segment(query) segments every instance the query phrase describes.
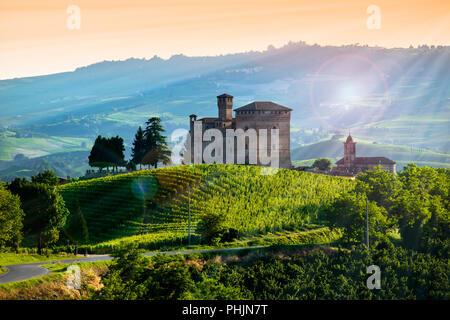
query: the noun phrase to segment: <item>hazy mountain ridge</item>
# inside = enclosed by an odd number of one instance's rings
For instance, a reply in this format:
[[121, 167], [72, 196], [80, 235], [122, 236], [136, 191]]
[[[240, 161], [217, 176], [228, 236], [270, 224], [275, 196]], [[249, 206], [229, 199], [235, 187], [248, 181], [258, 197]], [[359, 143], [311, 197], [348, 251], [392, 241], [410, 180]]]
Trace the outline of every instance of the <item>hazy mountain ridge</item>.
[[[279, 49], [271, 47], [263, 52], [251, 52], [211, 57], [189, 57], [177, 55], [166, 60], [156, 57], [149, 59], [130, 59], [123, 61], [104, 61], [69, 72], [45, 76], [0, 81], [0, 124], [9, 137], [0, 138], [0, 148], [4, 149], [0, 160], [10, 160], [18, 153], [27, 153], [18, 146], [26, 139], [52, 137], [82, 138], [92, 142], [98, 134], [109, 136], [119, 134], [126, 140], [127, 150], [138, 125], [142, 125], [149, 116], [156, 115], [161, 116], [168, 135], [176, 128], [187, 128], [189, 114], [194, 113], [200, 116], [213, 116], [217, 114], [215, 96], [225, 92], [235, 96], [235, 108], [255, 100], [271, 100], [292, 108], [292, 148], [331, 137], [334, 132], [326, 128], [313, 111], [310, 101], [310, 87], [312, 79], [316, 80], [321, 91], [317, 93], [319, 110], [327, 121], [346, 129], [366, 125], [368, 121], [364, 114], [370, 114], [371, 106], [382, 104], [381, 98], [374, 96], [371, 100], [363, 101], [366, 105], [351, 104], [344, 109], [340, 106], [336, 107], [332, 96], [327, 95], [337, 90], [326, 83], [330, 79], [351, 79], [353, 74], [368, 74], [366, 62], [333, 64], [322, 74], [314, 76], [321, 66], [339, 57], [357, 60], [356, 56], [368, 59], [381, 71], [387, 80], [390, 103], [380, 118], [366, 129], [358, 132], [358, 137], [384, 144], [403, 145], [430, 149], [441, 152], [449, 152], [450, 92], [450, 47], [396, 49], [356, 46], [327, 47], [311, 46], [301, 43], [291, 43]], [[381, 81], [377, 80], [378, 91], [382, 93], [384, 89]], [[64, 152], [66, 147], [62, 145], [59, 149], [51, 152]], [[89, 150], [89, 143], [84, 143], [83, 150]]]

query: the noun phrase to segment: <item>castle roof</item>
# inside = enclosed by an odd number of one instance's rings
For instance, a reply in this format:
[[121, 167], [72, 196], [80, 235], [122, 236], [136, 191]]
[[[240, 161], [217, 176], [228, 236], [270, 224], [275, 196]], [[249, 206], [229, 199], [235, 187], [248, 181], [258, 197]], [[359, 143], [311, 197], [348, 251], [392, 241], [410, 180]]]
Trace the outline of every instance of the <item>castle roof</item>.
[[[383, 164], [388, 165], [392, 165], [396, 163], [392, 160], [385, 157], [356, 157], [354, 161], [351, 163], [362, 165], [381, 165]], [[336, 162], [337, 166], [338, 165], [344, 164], [344, 160], [343, 158]]]
[[206, 117], [204, 118], [199, 119], [199, 121], [208, 122], [214, 122], [220, 118], [214, 117]]
[[234, 97], [228, 94], [224, 93], [225, 94], [222, 94], [216, 97], [219, 98], [224, 98], [225, 97], [232, 98]]
[[268, 101], [256, 101], [234, 110], [235, 111], [245, 111], [266, 110], [275, 110], [288, 111], [292, 111], [292, 109], [288, 108], [272, 102]]

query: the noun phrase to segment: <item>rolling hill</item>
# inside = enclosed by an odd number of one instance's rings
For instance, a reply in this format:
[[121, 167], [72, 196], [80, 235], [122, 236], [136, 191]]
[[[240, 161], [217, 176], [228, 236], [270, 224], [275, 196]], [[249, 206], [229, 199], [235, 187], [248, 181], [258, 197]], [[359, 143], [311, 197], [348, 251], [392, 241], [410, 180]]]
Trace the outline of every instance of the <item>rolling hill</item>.
[[61, 186], [60, 191], [71, 214], [68, 220], [65, 230], [66, 237], [75, 241], [86, 242], [98, 248], [112, 240], [117, 243], [130, 238], [146, 243], [148, 247], [186, 240], [188, 228], [188, 200], [190, 196], [190, 210], [192, 218], [192, 230], [195, 235], [198, 220], [203, 214], [222, 213], [226, 216], [226, 226], [236, 229], [240, 237], [284, 230], [298, 230], [321, 222], [321, 207], [335, 197], [339, 192], [353, 188], [354, 181], [347, 179], [281, 169], [274, 175], [261, 174], [261, 167], [251, 166], [219, 165], [196, 165], [194, 166], [178, 166], [147, 170], [126, 174], [71, 183]]

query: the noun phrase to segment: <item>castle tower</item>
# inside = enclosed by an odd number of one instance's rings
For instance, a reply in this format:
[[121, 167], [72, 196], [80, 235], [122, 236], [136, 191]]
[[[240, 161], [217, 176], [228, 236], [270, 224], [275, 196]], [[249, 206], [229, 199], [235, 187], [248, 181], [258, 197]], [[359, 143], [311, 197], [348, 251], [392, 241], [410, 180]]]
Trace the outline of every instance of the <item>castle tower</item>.
[[197, 121], [197, 115], [193, 114], [189, 115], [190, 121], [190, 125], [189, 136], [188, 136], [190, 139], [186, 141], [185, 147], [186, 149], [184, 156], [183, 156], [186, 162], [184, 163], [194, 163], [194, 152], [193, 148], [194, 144], [194, 122]]
[[344, 166], [347, 167], [351, 167], [356, 157], [356, 142], [353, 142], [352, 136], [351, 136], [349, 132], [349, 135], [344, 143]]
[[233, 96], [227, 94], [223, 94], [218, 96], [217, 97], [217, 102], [218, 108], [219, 120], [224, 121], [232, 121], [232, 114], [233, 100]]
[[[245, 131], [250, 128], [254, 129], [259, 133], [259, 129], [265, 129], [270, 137], [271, 129], [279, 129], [279, 162], [280, 168], [291, 168], [290, 151], [290, 127], [291, 109], [269, 101], [256, 101], [242, 107], [235, 109], [236, 117], [236, 129], [242, 129]], [[269, 136], [267, 148], [269, 149], [271, 144]]]

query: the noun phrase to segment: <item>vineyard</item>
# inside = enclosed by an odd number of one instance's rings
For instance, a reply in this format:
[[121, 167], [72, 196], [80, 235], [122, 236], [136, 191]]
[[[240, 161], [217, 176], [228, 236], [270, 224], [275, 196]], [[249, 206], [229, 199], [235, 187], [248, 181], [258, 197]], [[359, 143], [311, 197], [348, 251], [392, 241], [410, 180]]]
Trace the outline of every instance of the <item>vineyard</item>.
[[156, 241], [161, 244], [186, 239], [188, 227], [188, 209], [190, 204], [192, 234], [195, 234], [198, 221], [201, 216], [213, 212], [225, 215], [228, 227], [238, 230], [240, 236], [249, 236], [284, 230], [299, 230], [313, 223], [321, 223], [321, 209], [342, 191], [352, 189], [354, 184], [352, 180], [289, 170], [279, 170], [276, 174], [268, 175], [263, 172], [263, 168], [254, 166], [218, 165], [197, 165], [193, 166], [177, 166], [147, 170], [126, 174], [71, 183], [61, 186], [60, 191], [71, 214], [65, 229], [66, 236], [77, 241], [83, 239], [91, 244], [95, 244], [120, 238], [142, 235], [148, 241]]

